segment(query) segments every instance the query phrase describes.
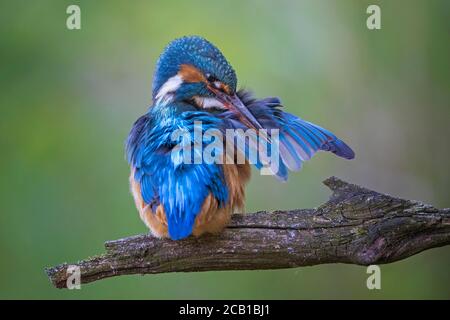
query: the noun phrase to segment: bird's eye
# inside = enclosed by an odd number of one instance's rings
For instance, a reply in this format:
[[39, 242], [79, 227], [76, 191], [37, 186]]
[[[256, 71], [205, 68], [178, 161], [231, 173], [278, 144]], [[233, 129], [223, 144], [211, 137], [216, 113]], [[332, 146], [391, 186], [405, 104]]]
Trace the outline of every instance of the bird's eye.
[[206, 75], [207, 80], [211, 83], [217, 81], [218, 79], [214, 76], [208, 73]]
[[228, 94], [230, 93], [229, 88], [228, 86], [223, 83], [214, 76], [209, 73], [206, 73], [205, 76], [208, 81], [210, 85], [212, 85], [217, 89], [220, 91], [225, 93]]

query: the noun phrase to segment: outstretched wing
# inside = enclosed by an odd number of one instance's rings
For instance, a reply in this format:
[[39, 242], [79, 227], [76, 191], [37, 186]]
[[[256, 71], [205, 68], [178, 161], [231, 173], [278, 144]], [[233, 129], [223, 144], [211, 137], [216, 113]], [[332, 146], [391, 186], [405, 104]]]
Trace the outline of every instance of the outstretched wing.
[[[347, 144], [338, 138], [331, 132], [312, 123], [301, 119], [289, 113], [284, 112], [280, 109], [281, 103], [278, 98], [267, 98], [259, 100], [253, 98], [249, 92], [239, 90], [238, 95], [243, 102], [265, 130], [267, 128], [270, 138], [270, 129], [279, 129], [279, 151], [280, 159], [278, 167], [273, 173], [282, 180], [286, 180], [288, 176], [288, 169], [294, 171], [300, 170], [303, 162], [310, 159], [319, 150], [332, 152], [341, 157], [348, 159], [354, 159], [354, 152]], [[235, 116], [232, 112], [226, 112], [221, 115], [227, 127], [233, 128], [248, 129]], [[257, 146], [254, 144], [247, 144], [245, 152], [246, 156], [249, 150]], [[263, 167], [263, 162], [259, 160], [255, 165], [259, 168]]]
[[[228, 190], [226, 186], [223, 170], [221, 166], [213, 163], [188, 164], [184, 163], [184, 149], [175, 147], [181, 143], [191, 143], [190, 138], [192, 132], [186, 122], [181, 125], [185, 128], [187, 135], [180, 136], [178, 140], [172, 141], [171, 136], [172, 130], [161, 131], [157, 124], [152, 122], [148, 114], [138, 120], [131, 131], [127, 141], [127, 150], [128, 160], [135, 172], [134, 180], [140, 184], [141, 194], [144, 202], [152, 207], [152, 212], [159, 204], [163, 205], [167, 220], [169, 236], [175, 240], [185, 238], [191, 234], [196, 216], [200, 213], [203, 202], [210, 193], [218, 200], [219, 205], [224, 205], [228, 199]], [[193, 152], [189, 157], [195, 157]]]

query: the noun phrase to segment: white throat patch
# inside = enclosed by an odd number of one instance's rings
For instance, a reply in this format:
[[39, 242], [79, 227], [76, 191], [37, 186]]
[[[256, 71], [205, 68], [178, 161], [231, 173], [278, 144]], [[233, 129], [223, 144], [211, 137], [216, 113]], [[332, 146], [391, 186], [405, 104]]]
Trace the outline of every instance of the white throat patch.
[[162, 85], [157, 94], [155, 98], [157, 104], [166, 104], [173, 100], [173, 93], [180, 87], [183, 82], [183, 80], [179, 74], [176, 75], [170, 78]]

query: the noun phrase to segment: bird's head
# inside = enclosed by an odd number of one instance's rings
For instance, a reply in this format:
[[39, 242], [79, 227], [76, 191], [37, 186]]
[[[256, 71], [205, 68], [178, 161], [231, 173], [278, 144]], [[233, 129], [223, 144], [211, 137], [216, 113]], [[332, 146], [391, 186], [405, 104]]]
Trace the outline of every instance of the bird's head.
[[215, 111], [220, 110], [233, 112], [250, 128], [258, 129], [262, 127], [236, 94], [237, 79], [234, 70], [219, 50], [215, 46], [205, 39], [197, 36], [181, 37], [173, 41], [165, 48], [157, 63], [153, 80], [153, 99], [156, 104], [170, 106], [170, 102], [187, 102], [204, 111]]

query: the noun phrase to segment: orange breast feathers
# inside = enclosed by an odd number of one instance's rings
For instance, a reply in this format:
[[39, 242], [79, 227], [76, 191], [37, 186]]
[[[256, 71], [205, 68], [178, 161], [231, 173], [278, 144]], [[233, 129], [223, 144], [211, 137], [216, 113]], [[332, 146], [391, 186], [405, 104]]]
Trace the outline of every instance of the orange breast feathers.
[[[228, 188], [229, 200], [225, 207], [220, 207], [216, 198], [210, 193], [204, 201], [200, 212], [196, 218], [192, 233], [195, 236], [199, 236], [205, 233], [217, 233], [223, 230], [229, 222], [232, 214], [237, 210], [243, 210], [245, 198], [245, 184], [250, 180], [251, 169], [248, 163], [244, 164], [224, 164], [223, 167], [225, 179]], [[160, 238], [168, 238], [168, 229], [166, 215], [163, 207], [160, 203], [153, 211], [150, 205], [145, 203], [142, 198], [140, 185], [134, 178], [134, 170], [131, 171], [130, 178], [130, 188], [142, 221], [147, 225], [153, 235]]]

